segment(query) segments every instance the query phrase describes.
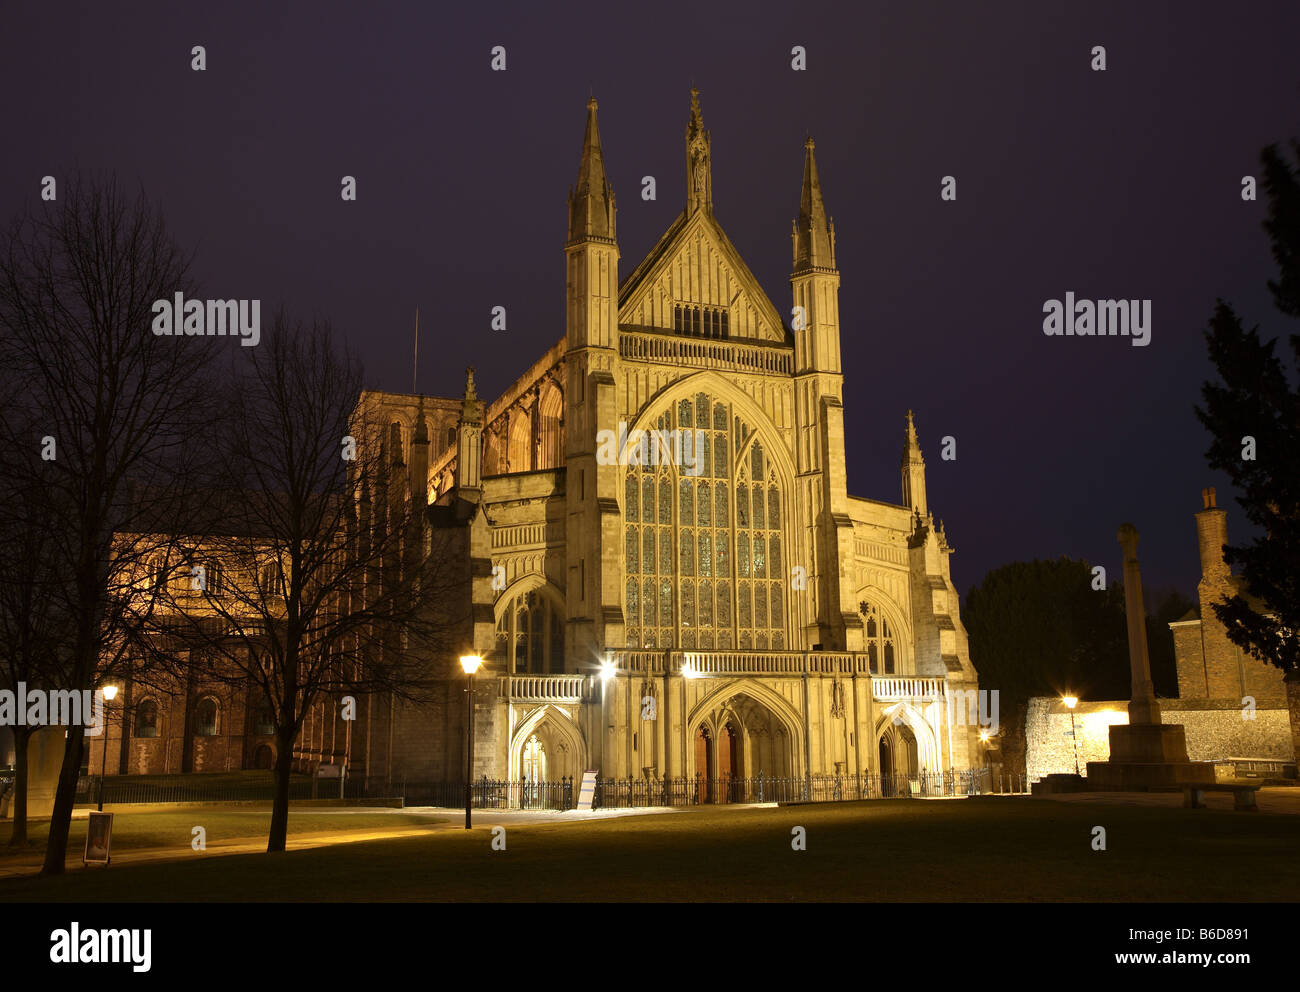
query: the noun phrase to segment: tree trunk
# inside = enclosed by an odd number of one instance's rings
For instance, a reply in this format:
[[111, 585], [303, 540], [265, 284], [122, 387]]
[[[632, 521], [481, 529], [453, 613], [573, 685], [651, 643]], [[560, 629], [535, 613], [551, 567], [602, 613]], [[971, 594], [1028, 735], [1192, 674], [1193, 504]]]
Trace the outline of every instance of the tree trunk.
[[28, 777], [28, 752], [32, 729], [25, 726], [14, 726], [15, 770], [14, 792], [12, 797], [13, 823], [10, 847], [25, 847], [27, 843]]
[[69, 829], [84, 748], [84, 728], [78, 724], [67, 727], [67, 734], [64, 757], [57, 787], [42, 873], [48, 875], [63, 874], [65, 869]]
[[292, 764], [293, 738], [292, 727], [277, 727], [277, 742], [278, 746], [274, 774], [274, 788], [273, 807], [268, 840], [267, 853], [286, 851], [290, 776]]

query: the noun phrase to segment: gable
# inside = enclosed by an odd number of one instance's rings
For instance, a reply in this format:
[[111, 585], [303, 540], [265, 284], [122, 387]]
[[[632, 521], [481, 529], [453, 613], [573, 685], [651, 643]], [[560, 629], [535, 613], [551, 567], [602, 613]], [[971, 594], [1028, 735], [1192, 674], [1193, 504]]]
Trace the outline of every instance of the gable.
[[677, 306], [700, 308], [712, 315], [726, 314], [729, 338], [790, 343], [790, 336], [779, 314], [717, 222], [704, 210], [680, 214], [657, 244], [619, 288], [619, 325], [674, 332]]

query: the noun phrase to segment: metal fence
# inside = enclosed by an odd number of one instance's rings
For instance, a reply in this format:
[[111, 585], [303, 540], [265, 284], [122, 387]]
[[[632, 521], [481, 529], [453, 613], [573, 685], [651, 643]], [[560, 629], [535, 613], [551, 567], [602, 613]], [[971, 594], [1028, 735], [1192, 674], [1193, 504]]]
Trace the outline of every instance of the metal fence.
[[[103, 799], [106, 804], [136, 804], [214, 802], [269, 802], [274, 798], [275, 788], [269, 773], [265, 782], [214, 783], [203, 781], [202, 774], [181, 782], [152, 783], [106, 776], [103, 781]], [[289, 799], [340, 798], [338, 779], [314, 781], [308, 776], [295, 776], [289, 782]], [[100, 794], [100, 775], [84, 775], [79, 778], [74, 802], [78, 804], [97, 804]]]
[[[889, 775], [850, 776], [821, 774], [808, 778], [783, 776], [743, 776], [597, 779], [592, 808], [678, 807], [705, 804], [753, 803], [806, 801], [823, 802], [891, 798], [987, 795], [1001, 790], [1006, 783], [996, 783], [988, 768], [917, 774], [913, 776]], [[570, 776], [554, 781], [479, 779], [471, 785], [470, 802], [475, 809], [572, 809], [579, 784]], [[466, 802], [464, 783], [439, 782], [429, 783], [405, 782], [388, 787], [388, 791], [401, 794], [406, 804], [461, 808]]]
[[[597, 779], [593, 808], [679, 807], [706, 804], [812, 801], [818, 802], [1028, 793], [1025, 775], [994, 775], [988, 768], [921, 773], [916, 775], [883, 775], [743, 776]], [[466, 798], [464, 782], [336, 780], [294, 776], [290, 781], [289, 799], [402, 800], [406, 806], [464, 807]], [[104, 802], [110, 804], [225, 802], [271, 802], [275, 789], [269, 773], [265, 782], [205, 782], [202, 775], [180, 782], [151, 783], [109, 776], [104, 779]], [[579, 784], [572, 776], [552, 781], [479, 779], [470, 785], [472, 807], [482, 809], [540, 809], [565, 810], [574, 808]], [[98, 802], [100, 776], [83, 774], [78, 783], [75, 802], [83, 804]]]

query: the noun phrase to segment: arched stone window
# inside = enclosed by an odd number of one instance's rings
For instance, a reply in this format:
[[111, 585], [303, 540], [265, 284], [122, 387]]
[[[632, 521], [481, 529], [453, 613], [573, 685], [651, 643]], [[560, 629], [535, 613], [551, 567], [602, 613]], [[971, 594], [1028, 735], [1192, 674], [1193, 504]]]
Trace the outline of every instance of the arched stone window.
[[538, 405], [539, 415], [539, 468], [548, 469], [560, 467], [563, 463], [563, 395], [560, 389], [552, 383], [548, 383], [542, 390]]
[[155, 738], [159, 736], [158, 720], [159, 716], [159, 708], [157, 702], [152, 699], [145, 699], [137, 706], [134, 733], [135, 738]]
[[533, 461], [532, 418], [529, 412], [521, 409], [514, 412], [510, 418], [507, 460], [507, 472], [512, 473], [530, 471], [534, 468]]
[[219, 704], [213, 696], [205, 696], [196, 703], [194, 714], [194, 736], [217, 736], [218, 730]]
[[270, 700], [264, 697], [254, 713], [253, 726], [254, 735], [269, 736], [275, 733], [274, 711]]
[[864, 646], [869, 658], [871, 673], [877, 675], [892, 675], [899, 674], [897, 670], [897, 640], [889, 622], [875, 604], [865, 602], [861, 604], [864, 623]]
[[559, 604], [535, 588], [519, 595], [506, 606], [497, 623], [497, 638], [496, 657], [506, 661], [509, 672], [517, 674], [563, 673], [564, 669], [564, 617]]
[[766, 451], [728, 404], [702, 393], [680, 401], [658, 418], [652, 429], [672, 433], [671, 453], [648, 442], [649, 464], [629, 464], [624, 487], [625, 614], [629, 647], [714, 650], [787, 648], [786, 545], [783, 526], [785, 498]]

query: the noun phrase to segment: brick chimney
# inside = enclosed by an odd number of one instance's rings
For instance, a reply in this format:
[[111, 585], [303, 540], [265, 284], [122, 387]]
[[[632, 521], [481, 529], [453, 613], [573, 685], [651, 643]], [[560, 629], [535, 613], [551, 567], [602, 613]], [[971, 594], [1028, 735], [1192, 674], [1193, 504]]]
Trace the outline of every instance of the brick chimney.
[[1216, 584], [1227, 579], [1229, 572], [1223, 556], [1223, 547], [1227, 542], [1226, 511], [1217, 507], [1216, 493], [1214, 487], [1202, 489], [1203, 509], [1195, 514], [1203, 582], [1209, 581]]

